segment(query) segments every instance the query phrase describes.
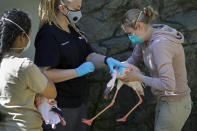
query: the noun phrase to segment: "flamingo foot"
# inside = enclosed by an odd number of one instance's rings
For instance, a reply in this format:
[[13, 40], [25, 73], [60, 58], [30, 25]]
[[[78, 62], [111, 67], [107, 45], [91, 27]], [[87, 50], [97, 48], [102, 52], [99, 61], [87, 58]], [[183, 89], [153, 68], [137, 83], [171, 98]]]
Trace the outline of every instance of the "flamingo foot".
[[127, 118], [128, 117], [124, 117], [119, 119], [115, 120], [118, 122], [125, 122]]
[[109, 99], [108, 98], [108, 94], [105, 94], [104, 97], [105, 100]]
[[61, 122], [62, 125], [65, 126], [66, 126], [66, 121], [63, 119]]
[[56, 125], [54, 124], [52, 124], [52, 129], [56, 129]]
[[89, 119], [82, 119], [82, 122], [88, 125], [89, 126], [91, 126], [93, 121], [93, 119], [87, 120]]

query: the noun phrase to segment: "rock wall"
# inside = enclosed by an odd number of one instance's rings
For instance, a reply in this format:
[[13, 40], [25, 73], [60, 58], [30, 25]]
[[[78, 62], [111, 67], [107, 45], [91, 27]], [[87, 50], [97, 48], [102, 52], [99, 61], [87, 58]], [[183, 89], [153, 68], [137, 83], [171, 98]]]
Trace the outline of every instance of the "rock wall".
[[[166, 24], [175, 28], [183, 33], [185, 37], [185, 41], [184, 45], [186, 57], [186, 62], [188, 74], [188, 82], [192, 92], [193, 108], [190, 116], [184, 127], [183, 131], [196, 131], [197, 129], [197, 55], [197, 0], [84, 0], [82, 9], [83, 17], [79, 23], [79, 27], [86, 33], [87, 37], [93, 48], [97, 52], [104, 55], [112, 56], [122, 61], [127, 59], [131, 54], [132, 48], [128, 38], [124, 34], [120, 27], [120, 21], [122, 16], [128, 9], [135, 8], [143, 9], [144, 6], [150, 5], [159, 12], [159, 18], [154, 22]], [[120, 91], [116, 103], [112, 108], [97, 119], [89, 129], [89, 131], [154, 131], [154, 111], [156, 102], [153, 95], [151, 93], [149, 88], [145, 88], [145, 95], [143, 104], [133, 112], [133, 114], [129, 116], [128, 121], [124, 123], [117, 123], [115, 120], [125, 114], [132, 106], [136, 104], [138, 100], [135, 92], [131, 89], [125, 86]], [[92, 74], [88, 77], [89, 81], [89, 86], [85, 92], [86, 96], [84, 99], [88, 107], [88, 116], [89, 118], [97, 113], [107, 105], [111, 100], [114, 92], [111, 93], [108, 100], [103, 100], [103, 93], [107, 82], [110, 78], [109, 72], [107, 68], [96, 70], [96, 73]]]

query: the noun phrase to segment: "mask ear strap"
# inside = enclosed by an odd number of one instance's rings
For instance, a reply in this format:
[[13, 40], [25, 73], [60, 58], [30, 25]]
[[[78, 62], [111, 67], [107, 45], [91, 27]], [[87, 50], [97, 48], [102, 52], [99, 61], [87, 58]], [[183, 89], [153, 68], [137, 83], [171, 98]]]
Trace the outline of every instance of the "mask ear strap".
[[9, 19], [5, 18], [2, 18], [5, 20], [10, 22], [15, 25], [23, 31], [25, 32], [19, 25]]
[[65, 4], [62, 0], [60, 0], [60, 3], [69, 11], [71, 11]]
[[65, 5], [64, 6], [68, 11], [72, 11]]
[[[11, 22], [13, 24], [23, 31], [29, 40], [30, 42], [30, 38], [29, 37], [23, 28], [21, 27], [16, 23], [11, 20], [6, 18], [2, 18], [3, 20]], [[24, 49], [26, 47], [21, 47], [23, 48], [11, 48], [9, 49], [21, 50], [19, 49]]]
[[30, 39], [28, 35], [27, 34], [24, 29], [17, 24], [11, 20], [6, 18], [2, 18], [3, 20], [11, 22], [13, 24], [23, 31], [28, 38]]

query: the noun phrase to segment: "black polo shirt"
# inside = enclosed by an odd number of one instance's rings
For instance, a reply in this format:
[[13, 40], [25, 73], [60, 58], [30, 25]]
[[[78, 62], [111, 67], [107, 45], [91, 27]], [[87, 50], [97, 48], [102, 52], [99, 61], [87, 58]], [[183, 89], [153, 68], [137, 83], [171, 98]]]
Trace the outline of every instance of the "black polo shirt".
[[[86, 43], [85, 39], [78, 34], [71, 26], [69, 26], [70, 32], [70, 33], [67, 32], [62, 30], [53, 24], [52, 25], [46, 24], [39, 30], [39, 31], [36, 37], [35, 44], [35, 50], [36, 48], [35, 57], [35, 63], [40, 67], [50, 67], [58, 69], [74, 69], [76, 68], [86, 61], [86, 57], [91, 53], [93, 53], [92, 49], [88, 43]], [[55, 84], [57, 89], [58, 94], [56, 99], [59, 107], [77, 107], [81, 105], [82, 101], [82, 93], [83, 91], [86, 87], [87, 82], [85, 76], [69, 80], [58, 83]]]

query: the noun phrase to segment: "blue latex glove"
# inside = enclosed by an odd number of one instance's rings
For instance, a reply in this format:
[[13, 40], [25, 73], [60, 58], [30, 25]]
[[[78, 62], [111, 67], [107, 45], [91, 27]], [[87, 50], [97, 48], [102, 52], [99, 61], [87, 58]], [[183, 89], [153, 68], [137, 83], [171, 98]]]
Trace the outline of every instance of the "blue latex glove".
[[80, 77], [86, 74], [94, 71], [95, 69], [95, 67], [93, 63], [91, 62], [86, 62], [82, 64], [77, 68], [76, 69], [78, 76]]
[[107, 63], [109, 67], [111, 72], [113, 73], [114, 67], [118, 67], [118, 71], [122, 76], [123, 70], [123, 68], [127, 68], [127, 66], [122, 64], [121, 62], [113, 58], [109, 57], [108, 59], [107, 57], [106, 63]]

